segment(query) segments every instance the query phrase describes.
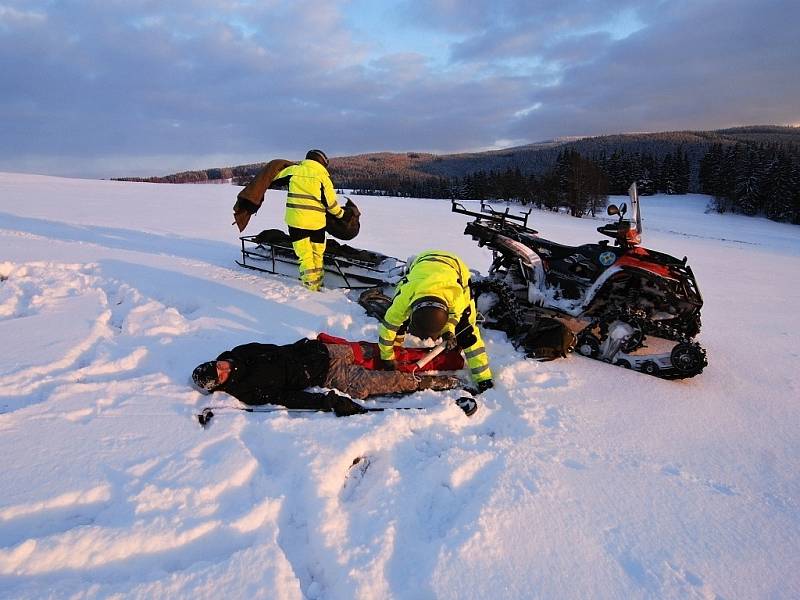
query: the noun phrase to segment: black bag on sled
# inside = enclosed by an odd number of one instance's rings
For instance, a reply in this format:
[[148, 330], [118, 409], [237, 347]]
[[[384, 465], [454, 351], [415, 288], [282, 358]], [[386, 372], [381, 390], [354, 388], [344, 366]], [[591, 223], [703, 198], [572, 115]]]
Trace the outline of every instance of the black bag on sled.
[[537, 317], [534, 323], [521, 340], [520, 344], [525, 350], [528, 357], [543, 361], [548, 361], [563, 357], [573, 348], [576, 340], [575, 336], [567, 326], [559, 320], [548, 317]]

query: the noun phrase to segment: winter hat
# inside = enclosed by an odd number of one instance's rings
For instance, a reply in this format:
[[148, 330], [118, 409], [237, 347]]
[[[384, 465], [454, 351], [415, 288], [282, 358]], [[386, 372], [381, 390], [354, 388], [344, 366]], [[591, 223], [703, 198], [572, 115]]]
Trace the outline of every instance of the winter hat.
[[200, 388], [201, 390], [212, 391], [218, 387], [216, 361], [212, 361], [203, 363], [195, 368], [192, 374], [192, 380], [196, 386]]

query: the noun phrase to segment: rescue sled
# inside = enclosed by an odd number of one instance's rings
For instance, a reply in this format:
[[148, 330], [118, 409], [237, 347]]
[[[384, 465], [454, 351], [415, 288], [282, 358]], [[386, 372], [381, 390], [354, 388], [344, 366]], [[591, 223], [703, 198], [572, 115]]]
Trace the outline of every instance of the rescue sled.
[[[365, 289], [397, 281], [402, 275], [405, 265], [405, 261], [378, 253], [352, 247], [329, 238], [324, 256], [325, 281], [323, 286], [330, 288]], [[242, 267], [262, 272], [299, 278], [299, 263], [294, 251], [288, 234], [278, 229], [268, 229], [256, 235], [241, 236], [241, 261], [235, 261]]]

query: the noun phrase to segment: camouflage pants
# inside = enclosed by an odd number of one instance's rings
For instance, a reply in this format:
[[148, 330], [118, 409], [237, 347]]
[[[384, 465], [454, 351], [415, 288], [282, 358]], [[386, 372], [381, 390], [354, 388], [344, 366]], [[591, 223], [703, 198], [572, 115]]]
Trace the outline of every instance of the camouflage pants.
[[346, 393], [355, 399], [363, 399], [372, 395], [384, 395], [396, 393], [409, 393], [417, 390], [418, 382], [412, 374], [396, 371], [389, 371], [371, 370], [354, 364], [354, 356], [351, 348], [347, 345], [331, 344], [325, 344], [330, 356], [329, 369], [324, 383], [325, 387], [334, 388]]

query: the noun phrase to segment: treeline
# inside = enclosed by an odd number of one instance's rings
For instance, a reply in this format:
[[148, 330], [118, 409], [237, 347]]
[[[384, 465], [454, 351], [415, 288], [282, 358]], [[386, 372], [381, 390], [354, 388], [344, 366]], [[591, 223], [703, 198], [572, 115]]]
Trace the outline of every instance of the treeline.
[[[554, 167], [544, 175], [538, 177], [533, 174], [526, 175], [518, 168], [508, 169], [502, 172], [490, 171], [479, 171], [460, 178], [433, 177], [422, 180], [405, 179], [376, 181], [374, 187], [353, 187], [353, 194], [459, 199], [501, 199], [552, 210], [566, 209], [574, 216], [579, 217], [589, 213], [593, 215], [608, 202], [608, 180], [600, 167], [593, 161], [584, 158], [575, 150], [565, 150], [559, 154]], [[342, 187], [349, 187], [345, 181]]]
[[687, 194], [690, 190], [690, 185], [692, 170], [689, 154], [679, 146], [674, 153], [668, 152], [660, 160], [649, 152], [635, 152], [615, 151], [609, 158], [604, 154], [592, 158], [608, 179], [609, 193], [613, 195], [624, 195], [633, 181], [636, 181], [640, 195], [652, 195], [658, 193], [673, 195]]
[[113, 178], [113, 180], [152, 183], [169, 183], [173, 184], [194, 183], [231, 183], [244, 185], [252, 179], [263, 167], [264, 163], [257, 163], [248, 165], [181, 172], [164, 176], [144, 177], [135, 177]]
[[[329, 171], [336, 186], [372, 195], [467, 199], [503, 199], [581, 214], [594, 210], [603, 194], [624, 195], [632, 181], [637, 181], [641, 195], [664, 194], [706, 193], [714, 196], [714, 207], [721, 212], [731, 211], [751, 215], [764, 215], [775, 220], [799, 223], [798, 207], [800, 150], [800, 127], [753, 126], [714, 131], [690, 131], [602, 136], [572, 140], [554, 140], [498, 151], [462, 154], [438, 155], [413, 152], [401, 153], [377, 153], [332, 158]], [[245, 185], [266, 163], [191, 171], [158, 177], [124, 179], [131, 181], [179, 183], [231, 183]]]
[[714, 197], [713, 206], [719, 213], [733, 212], [748, 215], [763, 215], [772, 220], [800, 224], [800, 147], [794, 144], [741, 144], [725, 147], [714, 143], [700, 163], [700, 181], [701, 191]]
[[733, 212], [749, 215], [762, 215], [777, 221], [800, 224], [800, 147], [792, 143], [766, 144], [745, 143], [727, 146], [714, 143], [698, 161], [692, 161], [688, 153], [681, 148], [658, 159], [650, 153], [617, 151], [608, 156], [603, 153], [587, 158], [572, 148], [560, 151], [554, 166], [542, 175], [526, 174], [518, 167], [501, 170], [481, 170], [459, 177], [402, 178], [374, 176], [369, 186], [350, 186], [346, 180], [337, 184], [343, 187], [354, 187], [353, 194], [482, 200], [499, 199], [554, 210], [566, 209], [575, 216], [593, 213], [606, 205], [608, 195], [625, 195], [631, 183], [636, 180], [640, 195], [664, 194], [677, 195], [689, 193], [693, 176], [699, 182], [695, 189], [714, 197], [713, 206], [719, 213]]

